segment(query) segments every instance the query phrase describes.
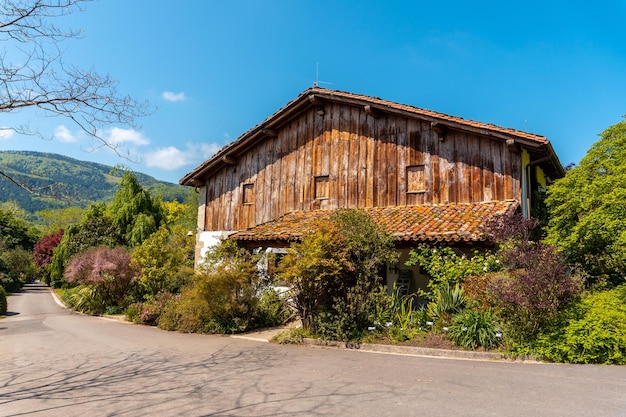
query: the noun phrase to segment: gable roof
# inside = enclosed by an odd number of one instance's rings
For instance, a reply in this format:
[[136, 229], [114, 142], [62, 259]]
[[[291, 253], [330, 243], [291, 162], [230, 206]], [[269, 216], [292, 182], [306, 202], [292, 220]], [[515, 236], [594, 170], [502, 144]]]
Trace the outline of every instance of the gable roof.
[[543, 136], [466, 119], [416, 107], [392, 102], [373, 97], [317, 87], [313, 87], [306, 90], [285, 106], [217, 152], [209, 159], [187, 174], [178, 182], [183, 185], [196, 186], [202, 185], [202, 180], [209, 177], [223, 167], [231, 158], [235, 158], [266, 137], [274, 135], [276, 130], [300, 113], [314, 106], [321, 106], [328, 101], [363, 107], [371, 114], [388, 113], [393, 113], [436, 123], [449, 129], [466, 131], [485, 136], [489, 136], [503, 140], [510, 140], [538, 154], [542, 161], [549, 164], [556, 173], [560, 176], [564, 175], [564, 171], [548, 139]]
[[[446, 205], [378, 207], [363, 209], [376, 223], [386, 228], [392, 235], [398, 244], [423, 242], [460, 244], [482, 242], [486, 240], [484, 226], [496, 217], [513, 213], [519, 205], [513, 200], [477, 203], [445, 204]], [[315, 222], [329, 217], [331, 212], [326, 210], [317, 210], [313, 211], [298, 211], [289, 213], [275, 220], [234, 233], [228, 237], [243, 242], [269, 242], [285, 245], [293, 241], [298, 241], [313, 228]]]

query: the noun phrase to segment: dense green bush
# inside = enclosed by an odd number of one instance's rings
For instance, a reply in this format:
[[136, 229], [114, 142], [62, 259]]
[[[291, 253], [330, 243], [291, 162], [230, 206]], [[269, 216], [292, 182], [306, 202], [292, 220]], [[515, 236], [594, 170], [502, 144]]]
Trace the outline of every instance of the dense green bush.
[[405, 264], [409, 266], [418, 265], [429, 275], [428, 292], [422, 291], [420, 295], [432, 300], [436, 297], [439, 289], [448, 289], [462, 283], [468, 276], [478, 276], [487, 273], [501, 270], [500, 259], [493, 253], [486, 250], [474, 250], [470, 256], [456, 249], [450, 247], [421, 244], [410, 251], [409, 259]]
[[1, 285], [0, 288], [0, 315], [5, 315], [7, 312], [7, 296], [5, 290]]
[[3, 285], [8, 291], [13, 292], [19, 291], [23, 284], [31, 282], [37, 274], [37, 270], [32, 256], [32, 252], [21, 247], [17, 247], [15, 248], [3, 251], [0, 255], [0, 259], [2, 260], [2, 264], [6, 266], [8, 272], [5, 277], [6, 281], [3, 279], [0, 285]]
[[448, 338], [453, 341], [456, 345], [465, 349], [475, 350], [480, 347], [487, 349], [491, 349], [497, 346], [500, 342], [501, 333], [499, 319], [496, 314], [489, 310], [471, 310], [467, 309], [454, 316], [452, 323], [448, 331]]
[[548, 360], [559, 362], [582, 363], [626, 364], [626, 284], [612, 290], [593, 293], [587, 296], [579, 302], [573, 304], [560, 314], [554, 325], [540, 334], [535, 342], [523, 349], [518, 349], [519, 352], [536, 354]]
[[149, 299], [162, 292], [171, 293], [178, 293], [183, 286], [189, 282], [193, 274], [194, 248], [195, 242], [194, 238], [187, 235], [187, 230], [180, 227], [173, 227], [172, 229], [162, 226], [154, 233], [133, 250], [131, 257], [132, 263], [140, 273], [135, 288], [136, 300]]
[[262, 292], [259, 298], [258, 309], [259, 309], [257, 323], [258, 327], [273, 327], [287, 323], [294, 318], [294, 311], [289, 307], [287, 299], [289, 297], [289, 293], [281, 293], [275, 289], [269, 288]]
[[294, 243], [280, 262], [280, 275], [294, 290], [293, 300], [295, 307], [305, 326], [324, 337], [343, 340], [357, 338], [367, 329], [374, 299], [373, 295], [383, 283], [378, 270], [387, 263], [393, 263], [397, 259], [392, 237], [363, 211], [354, 209], [341, 209], [332, 213], [329, 219], [321, 220], [316, 223], [312, 231], [304, 236], [301, 242]]
[[143, 302], [136, 303], [132, 304], [126, 309], [125, 314], [128, 320], [134, 323], [153, 326], [157, 326], [168, 302], [172, 299], [176, 297], [174, 294], [166, 292], [162, 292], [154, 296], [152, 296]]
[[202, 270], [195, 275], [191, 284], [182, 290], [179, 297], [168, 301], [158, 321], [158, 327], [168, 330], [177, 330], [183, 332], [214, 333], [232, 333], [244, 331], [257, 326], [260, 318], [258, 294], [262, 291], [257, 268], [257, 259], [249, 252], [236, 246], [236, 241], [226, 240], [207, 254]]

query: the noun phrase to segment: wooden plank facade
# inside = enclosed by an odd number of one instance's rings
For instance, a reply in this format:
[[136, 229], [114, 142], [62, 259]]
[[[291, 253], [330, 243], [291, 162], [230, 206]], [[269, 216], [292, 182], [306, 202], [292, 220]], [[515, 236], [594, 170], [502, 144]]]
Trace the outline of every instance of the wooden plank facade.
[[368, 97], [315, 88], [306, 91], [284, 108], [247, 133], [181, 180], [181, 184], [204, 188], [202, 230], [207, 231], [232, 231], [241, 230], [271, 221], [293, 211], [330, 210], [338, 208], [356, 208], [466, 203], [523, 199], [522, 180], [525, 170], [522, 154], [529, 155], [530, 164], [534, 160], [555, 171], [562, 170], [548, 142], [542, 137], [481, 124]]

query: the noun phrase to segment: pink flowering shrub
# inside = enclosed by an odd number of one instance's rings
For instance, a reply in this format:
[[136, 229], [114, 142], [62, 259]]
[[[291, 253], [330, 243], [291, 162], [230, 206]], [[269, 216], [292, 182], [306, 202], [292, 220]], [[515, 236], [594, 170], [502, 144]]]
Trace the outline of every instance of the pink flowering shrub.
[[76, 284], [89, 286], [95, 289], [95, 294], [101, 299], [103, 306], [119, 306], [123, 301], [127, 292], [136, 276], [136, 271], [130, 266], [130, 255], [127, 250], [121, 247], [111, 248], [101, 246], [92, 248], [73, 257], [65, 271], [65, 277], [68, 282]]

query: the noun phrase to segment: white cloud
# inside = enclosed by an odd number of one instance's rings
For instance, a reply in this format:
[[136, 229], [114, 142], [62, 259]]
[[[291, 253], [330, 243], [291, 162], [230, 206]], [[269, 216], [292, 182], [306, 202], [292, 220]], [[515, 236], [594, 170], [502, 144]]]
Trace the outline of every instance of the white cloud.
[[62, 143], [73, 143], [77, 142], [77, 138], [73, 135], [71, 131], [63, 125], [60, 125], [55, 128], [54, 133], [53, 135], [55, 139], [57, 139]]
[[161, 94], [162, 98], [168, 101], [173, 102], [178, 102], [186, 100], [187, 98], [184, 92], [175, 93], [170, 91], [166, 91]]
[[222, 147], [217, 144], [214, 143], [210, 144], [187, 144], [185, 151], [172, 146], [161, 148], [145, 153], [143, 159], [148, 167], [155, 167], [167, 170], [174, 170], [185, 166], [198, 164], [211, 156]]
[[10, 128], [6, 127], [0, 127], [0, 140], [5, 139], [9, 139], [13, 136], [15, 132]]
[[129, 144], [137, 146], [148, 145], [151, 141], [140, 132], [133, 129], [125, 129], [114, 127], [115, 128], [107, 129], [103, 132], [99, 132], [101, 137], [109, 144], [113, 146], [123, 146]]

